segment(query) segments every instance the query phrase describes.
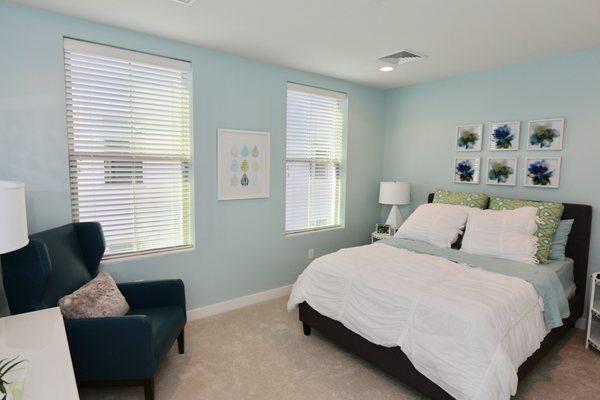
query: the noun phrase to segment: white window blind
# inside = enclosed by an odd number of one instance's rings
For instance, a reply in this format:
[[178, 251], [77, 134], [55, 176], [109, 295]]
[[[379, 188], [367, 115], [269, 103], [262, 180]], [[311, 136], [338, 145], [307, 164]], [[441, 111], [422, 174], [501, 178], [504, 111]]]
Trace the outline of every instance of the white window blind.
[[191, 247], [190, 171], [191, 167], [190, 107], [189, 78], [191, 63], [65, 38], [64, 45], [67, 120], [72, 216], [74, 221], [96, 221], [102, 224], [107, 246], [106, 256], [111, 257]]
[[342, 93], [295, 84], [288, 83], [287, 96], [286, 176], [286, 199], [285, 232], [291, 233], [341, 226], [342, 212], [340, 206], [341, 188], [340, 177], [342, 173], [344, 114], [346, 95]]

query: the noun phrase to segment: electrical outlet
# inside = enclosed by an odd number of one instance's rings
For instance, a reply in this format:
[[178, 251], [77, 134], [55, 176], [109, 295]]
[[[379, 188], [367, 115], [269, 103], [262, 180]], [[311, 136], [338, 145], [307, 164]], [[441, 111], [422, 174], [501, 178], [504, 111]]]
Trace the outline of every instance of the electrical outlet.
[[313, 259], [314, 257], [314, 249], [310, 248], [312, 249], [308, 249], [308, 257], [309, 259]]

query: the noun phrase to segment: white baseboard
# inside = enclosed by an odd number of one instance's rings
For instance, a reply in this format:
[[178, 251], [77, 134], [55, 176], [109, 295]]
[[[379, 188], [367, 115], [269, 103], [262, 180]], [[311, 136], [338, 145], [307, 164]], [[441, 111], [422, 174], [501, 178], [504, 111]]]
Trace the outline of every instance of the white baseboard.
[[587, 330], [587, 319], [582, 317], [577, 320], [575, 324], [575, 327], [582, 330]]
[[291, 293], [292, 285], [285, 286], [233, 299], [198, 308], [192, 309], [187, 311], [188, 320], [192, 321], [223, 313], [255, 304], [266, 301], [282, 297], [287, 296]]

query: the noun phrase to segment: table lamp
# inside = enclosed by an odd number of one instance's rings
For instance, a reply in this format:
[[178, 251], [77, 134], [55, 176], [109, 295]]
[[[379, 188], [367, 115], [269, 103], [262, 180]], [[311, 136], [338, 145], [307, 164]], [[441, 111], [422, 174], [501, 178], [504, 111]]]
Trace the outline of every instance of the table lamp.
[[9, 253], [25, 246], [29, 243], [28, 236], [25, 200], [25, 187], [23, 183], [7, 181], [0, 181], [0, 254]]
[[388, 205], [392, 205], [389, 215], [385, 223], [389, 225], [395, 230], [402, 224], [402, 217], [398, 205], [410, 204], [410, 183], [406, 182], [380, 182], [379, 203]]

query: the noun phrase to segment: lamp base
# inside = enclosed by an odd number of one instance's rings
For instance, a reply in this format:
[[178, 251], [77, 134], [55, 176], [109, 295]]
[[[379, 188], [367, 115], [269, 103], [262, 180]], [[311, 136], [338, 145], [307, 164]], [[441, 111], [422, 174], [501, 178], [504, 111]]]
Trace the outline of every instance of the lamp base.
[[398, 205], [393, 205], [386, 221], [386, 224], [391, 226], [394, 231], [395, 231], [402, 225], [403, 219], [399, 208]]

